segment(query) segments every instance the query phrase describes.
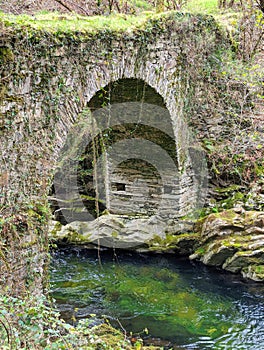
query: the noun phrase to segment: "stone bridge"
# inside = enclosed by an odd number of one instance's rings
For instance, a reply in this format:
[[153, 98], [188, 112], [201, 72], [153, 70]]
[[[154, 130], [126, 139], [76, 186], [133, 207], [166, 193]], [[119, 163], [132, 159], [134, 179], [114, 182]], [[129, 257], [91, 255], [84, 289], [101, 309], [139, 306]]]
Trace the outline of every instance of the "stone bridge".
[[[220, 53], [227, 42], [212, 17], [192, 16], [178, 13], [151, 18], [142, 26], [132, 30], [116, 31], [101, 29], [95, 33], [90, 31], [59, 32], [53, 31], [41, 31], [29, 26], [9, 26], [2, 22], [0, 45], [1, 71], [0, 97], [1, 166], [0, 175], [2, 213], [8, 225], [2, 235], [2, 255], [1, 270], [2, 282], [21, 289], [30, 281], [36, 281], [43, 273], [43, 260], [47, 247], [47, 233], [46, 226], [48, 218], [47, 197], [57, 195], [51, 192], [54, 176], [68, 150], [67, 142], [81, 148], [85, 136], [91, 153], [93, 141], [107, 129], [119, 124], [116, 134], [122, 133], [121, 126], [131, 124], [130, 129], [139, 123], [142, 128], [136, 139], [146, 139], [146, 143], [138, 143], [140, 149], [154, 147], [140, 160], [140, 154], [136, 158], [154, 169], [150, 177], [146, 176], [153, 191], [150, 195], [156, 204], [163, 198], [168, 198], [163, 215], [167, 218], [179, 218], [192, 212], [200, 198], [200, 187], [205, 179], [200, 174], [202, 157], [200, 142], [205, 137], [218, 138], [223, 136], [228, 124], [216, 101], [216, 97], [220, 90], [229, 89], [216, 79]], [[110, 192], [110, 199], [105, 198], [104, 207], [113, 213], [126, 214], [120, 208], [125, 205], [126, 189], [130, 194], [137, 193], [137, 212], [145, 215], [144, 202], [139, 198], [146, 182], [133, 189], [132, 181], [124, 182], [121, 176], [126, 176], [129, 164], [122, 168], [122, 163], [129, 159], [129, 151], [133, 149], [132, 138], [129, 143], [122, 146], [125, 156], [120, 158], [109, 155], [111, 165], [115, 157], [115, 165], [108, 175], [114, 177], [106, 186]], [[119, 106], [112, 125], [102, 122], [109, 110], [109, 102], [115, 104], [115, 87], [119, 86], [119, 92], [131, 83], [133, 87], [131, 95], [139, 85], [140, 89], [139, 97], [123, 98], [118, 100]], [[150, 153], [155, 153], [155, 144], [167, 151], [172, 162], [168, 174], [160, 174], [166, 167], [164, 162], [159, 171], [157, 161], [151, 164]], [[173, 140], [173, 146], [169, 151], [155, 135], [169, 136], [169, 143]], [[96, 121], [100, 126], [96, 132], [92, 133], [94, 127], [92, 113], [96, 113], [102, 107]], [[141, 170], [142, 164], [138, 164], [133, 174], [143, 177]], [[147, 95], [148, 90], [156, 95], [157, 102]], [[7, 281], [5, 277], [8, 271], [16, 271]], [[98, 104], [103, 94], [107, 104]], [[71, 174], [65, 172], [65, 186]], [[164, 161], [163, 152], [156, 160]], [[76, 135], [83, 135], [76, 144]], [[144, 106], [143, 114], [139, 107], [143, 102]], [[121, 106], [124, 119], [119, 116]], [[77, 156], [67, 154], [71, 160]], [[128, 204], [128, 212], [134, 209]], [[154, 111], [147, 108], [155, 105]], [[115, 200], [123, 194], [121, 201]], [[56, 188], [63, 189], [63, 183]], [[125, 137], [117, 139], [120, 143]], [[131, 112], [126, 115], [127, 107]], [[155, 167], [157, 174], [154, 182]]]

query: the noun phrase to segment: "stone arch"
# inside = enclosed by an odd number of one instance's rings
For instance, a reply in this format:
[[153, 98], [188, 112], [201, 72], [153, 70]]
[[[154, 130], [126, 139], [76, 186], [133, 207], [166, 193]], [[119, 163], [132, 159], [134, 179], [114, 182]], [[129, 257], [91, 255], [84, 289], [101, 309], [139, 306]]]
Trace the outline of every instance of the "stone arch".
[[[93, 121], [89, 120], [89, 111], [86, 115], [90, 124], [84, 134], [87, 141], [85, 156], [82, 162], [83, 166], [81, 174], [74, 183], [70, 182], [69, 187], [61, 185], [66, 173], [68, 178], [73, 178], [72, 165], [69, 170], [64, 167], [60, 175], [55, 178], [57, 197], [63, 204], [63, 212], [67, 222], [77, 220], [85, 220], [82, 204], [88, 209], [95, 205], [96, 189], [92, 186], [95, 181], [94, 170], [91, 165], [94, 160], [94, 145], [96, 145], [97, 158], [103, 154], [101, 142], [111, 147], [111, 144], [125, 139], [138, 138], [149, 140], [145, 144], [151, 148], [156, 145], [169, 155], [167, 164], [164, 163], [164, 155], [159, 154], [157, 149], [151, 154], [158, 159], [153, 159], [148, 155], [142, 153], [142, 161], [149, 163], [153, 162], [152, 167], [158, 167], [163, 174], [163, 182], [167, 183], [174, 195], [174, 203], [166, 204], [166, 212], [173, 208], [177, 211], [179, 198], [177, 161], [177, 152], [170, 115], [161, 96], [142, 80], [129, 78], [112, 82], [98, 91], [87, 105], [93, 113]], [[143, 179], [138, 179], [134, 184], [134, 192], [139, 194], [134, 196], [133, 193], [122, 195], [119, 209], [116, 200], [120, 193], [114, 193], [112, 183], [118, 183], [119, 172], [116, 179], [112, 179], [113, 174], [117, 174], [112, 168], [111, 179], [108, 180], [109, 184], [104, 186], [103, 192], [107, 193], [106, 187], [110, 188], [108, 199], [101, 192], [102, 198], [97, 196], [98, 206], [98, 213], [106, 208], [111, 212], [126, 212], [121, 210], [121, 205], [130, 198], [138, 198], [140, 191], [145, 191]], [[158, 202], [163, 191], [162, 183], [156, 184], [158, 176], [152, 176], [152, 184], [150, 183], [151, 175], [148, 181], [150, 196], [145, 197], [153, 203], [154, 196]], [[133, 150], [129, 149], [129, 151], [124, 144], [122, 152], [124, 158], [119, 161], [124, 163], [128, 159], [133, 158]], [[83, 202], [79, 197], [75, 209], [72, 205], [72, 201], [78, 194], [78, 181], [82, 176], [82, 184], [81, 189]], [[134, 203], [135, 207], [141, 207], [141, 214], [145, 214], [150, 211], [144, 209], [144, 200], [140, 199], [141, 203]], [[61, 219], [60, 207], [56, 201], [53, 205], [57, 217]], [[136, 148], [136, 161], [140, 160], [140, 151]], [[130, 203], [129, 215], [133, 212], [133, 203]], [[96, 174], [101, 184], [106, 181]], [[89, 129], [94, 128], [97, 123], [94, 136]], [[106, 172], [101, 163], [100, 173]], [[133, 188], [128, 180], [128, 188]], [[77, 143], [76, 147], [84, 147]], [[64, 154], [72, 151], [68, 149]], [[140, 172], [144, 178], [144, 171]], [[128, 174], [127, 168], [123, 171]], [[71, 137], [69, 145], [72, 146]], [[76, 208], [78, 209], [78, 213], [74, 212]], [[135, 87], [138, 87], [135, 95]], [[110, 206], [110, 202], [116, 203]], [[171, 163], [169, 157], [173, 158]], [[111, 123], [109, 117], [111, 113]], [[84, 188], [88, 188], [87, 193]], [[150, 205], [156, 207], [154, 203]], [[115, 166], [120, 165], [116, 162]]]
[[[162, 98], [171, 118], [172, 128], [177, 145], [177, 154], [179, 166], [182, 168], [188, 159], [188, 147], [190, 140], [189, 129], [183, 116], [183, 101], [180, 99], [185, 92], [181, 82], [185, 80], [180, 78], [186, 74], [180, 68], [174, 65], [170, 66], [170, 61], [166, 60], [166, 56], [170, 56], [170, 50], [163, 52], [164, 57], [160, 57], [151, 58], [151, 49], [146, 51], [141, 52], [142, 48], [137, 43], [132, 52], [124, 49], [116, 55], [111, 55], [111, 59], [100, 58], [95, 65], [83, 67], [76, 78], [82, 80], [82, 87], [77, 83], [76, 90], [79, 95], [79, 102], [72, 101], [72, 97], [68, 95], [68, 101], [65, 101], [65, 105], [72, 104], [75, 109], [76, 115], [71, 115], [62, 123], [69, 126], [76, 121], [76, 116], [82, 112], [96, 94], [103, 88], [114, 82], [125, 79], [134, 79], [142, 81], [157, 92]], [[67, 76], [65, 79], [75, 84], [74, 77]], [[162, 64], [166, 62], [165, 69], [158, 69]], [[128, 47], [135, 44], [132, 42], [127, 42]], [[65, 135], [58, 135], [58, 139], [63, 139]], [[58, 125], [59, 132], [65, 128]], [[70, 108], [66, 107], [67, 110], [73, 110]]]
[[[167, 166], [163, 160], [168, 158], [156, 152], [156, 156], [160, 161], [155, 164], [162, 163], [163, 169], [163, 199], [162, 203], [164, 207], [161, 214], [167, 217], [178, 218], [191, 212], [201, 198], [197, 193], [199, 192], [200, 180], [195, 177], [196, 173], [192, 167], [196, 160], [196, 170], [200, 171], [197, 160], [201, 158], [198, 152], [190, 152], [190, 141], [188, 129], [184, 121], [180, 112], [180, 108], [175, 101], [173, 94], [174, 90], [167, 92], [168, 78], [164, 72], [160, 72], [154, 71], [152, 66], [147, 67], [143, 62], [140, 69], [137, 61], [129, 68], [120, 64], [124, 69], [117, 72], [112, 67], [103, 69], [104, 74], [102, 76], [95, 71], [90, 72], [86, 80], [86, 86], [91, 83], [92, 87], [88, 94], [85, 87], [82, 92], [82, 104], [83, 110], [80, 114], [86, 118], [85, 125], [89, 135], [83, 134], [92, 141], [94, 137], [90, 131], [94, 127], [98, 129], [95, 133], [101, 133], [108, 129], [116, 126], [116, 124], [134, 124], [138, 123], [138, 116], [141, 112], [142, 94], [135, 98], [123, 99], [121, 103], [114, 103], [111, 107], [111, 118], [115, 115], [117, 122], [111, 121], [111, 125], [108, 125], [109, 119], [107, 104], [107, 100], [109, 92], [113, 93], [112, 101], [117, 102], [115, 98], [115, 90], [119, 91], [116, 85], [121, 84], [121, 87], [125, 88], [127, 83], [139, 84], [143, 85], [157, 96], [157, 103], [144, 103], [144, 117], [141, 125], [147, 125], [155, 128], [165, 135], [167, 134], [172, 139], [175, 146], [174, 166]], [[111, 211], [109, 192], [106, 187], [111, 188], [110, 180], [108, 180], [108, 185], [102, 183], [105, 181], [100, 177], [101, 194], [102, 200], [93, 193], [87, 197], [97, 198], [98, 204], [102, 212], [105, 208]], [[68, 216], [68, 221], [73, 221], [77, 219], [84, 219], [83, 212], [83, 201], [79, 201], [81, 205], [81, 214]], [[77, 179], [75, 184], [69, 183], [74, 190], [72, 195], [78, 196], [77, 189]], [[159, 108], [163, 110], [164, 118], [160, 118], [159, 114]], [[93, 112], [92, 123], [88, 116], [91, 111]], [[89, 206], [94, 199], [89, 199], [85, 209]], [[106, 104], [104, 100], [100, 101], [100, 96], [106, 97]], [[148, 162], [149, 159], [147, 155], [143, 160]], [[101, 168], [100, 170], [103, 174], [106, 171]], [[164, 95], [160, 94], [157, 90], [158, 88]], [[114, 81], [113, 76], [119, 78]], [[92, 95], [91, 90], [96, 92]], [[195, 153], [196, 159], [192, 157]], [[147, 79], [151, 84], [146, 83]], [[70, 200], [67, 196], [65, 200]], [[58, 128], [59, 132], [63, 129]], [[99, 211], [97, 207], [97, 216]], [[78, 131], [82, 134], [82, 130]], [[103, 191], [106, 195], [102, 195]], [[148, 116], [146, 120], [146, 113]], [[81, 118], [81, 125], [83, 121]]]

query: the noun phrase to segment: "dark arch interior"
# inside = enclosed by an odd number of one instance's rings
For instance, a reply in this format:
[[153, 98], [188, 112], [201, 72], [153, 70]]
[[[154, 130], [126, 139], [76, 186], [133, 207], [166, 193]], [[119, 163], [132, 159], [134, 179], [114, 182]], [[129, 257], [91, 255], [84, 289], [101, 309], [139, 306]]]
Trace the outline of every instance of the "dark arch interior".
[[[52, 202], [55, 218], [64, 224], [68, 222], [77, 220], [84, 221], [85, 217], [78, 209], [84, 206], [94, 218], [101, 214], [107, 209], [115, 214], [125, 214], [126, 210], [129, 206], [129, 214], [140, 212], [143, 214], [151, 214], [158, 204], [159, 198], [162, 192], [160, 176], [152, 165], [137, 159], [132, 159], [122, 162], [113, 173], [109, 186], [113, 204], [112, 208], [106, 208], [105, 198], [98, 197], [98, 192], [95, 187], [95, 176], [94, 165], [99, 157], [104, 153], [107, 148], [119, 141], [136, 138], [150, 141], [157, 145], [166, 151], [171, 158], [176, 162], [176, 151], [175, 140], [169, 135], [158, 128], [144, 124], [144, 113], [141, 122], [135, 123], [125, 123], [112, 126], [93, 138], [86, 147], [85, 151], [80, 157], [78, 164], [77, 186], [80, 197], [74, 204], [74, 209], [71, 201], [69, 211], [71, 214], [64, 217], [65, 210], [62, 212], [59, 205], [54, 201]], [[134, 79], [122, 79], [111, 83], [99, 90], [88, 103], [88, 107], [92, 112], [98, 109], [115, 103], [132, 102], [142, 102], [161, 107], [166, 108], [163, 98], [151, 87], [142, 80]], [[146, 201], [142, 203], [138, 201], [140, 191], [145, 192]], [[133, 211], [133, 199], [135, 201]], [[167, 124], [172, 122], [167, 120]], [[129, 152], [127, 156], [129, 159]]]
[[136, 79], [130, 78], [132, 79], [122, 79], [110, 83], [106, 86], [100, 89], [93, 97], [89, 102], [88, 106], [92, 112], [93, 111], [106, 105], [109, 104], [125, 102], [138, 102], [143, 101], [147, 103], [156, 105], [162, 107], [166, 108], [164, 100], [161, 95], [156, 92], [156, 90], [147, 84], [142, 80]]

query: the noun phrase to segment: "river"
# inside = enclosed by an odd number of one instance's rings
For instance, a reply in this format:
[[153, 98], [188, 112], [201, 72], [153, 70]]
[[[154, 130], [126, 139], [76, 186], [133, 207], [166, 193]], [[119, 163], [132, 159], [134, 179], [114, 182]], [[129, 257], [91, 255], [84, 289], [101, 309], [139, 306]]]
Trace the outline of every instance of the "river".
[[52, 261], [50, 270], [51, 294], [55, 300], [63, 318], [70, 323], [76, 320], [89, 317], [93, 314], [108, 319], [113, 326], [120, 326], [128, 332], [144, 339], [144, 343], [159, 345], [165, 348], [184, 349], [227, 349], [264, 350], [264, 285], [242, 280], [237, 276], [180, 258], [170, 255], [146, 254], [109, 250], [101, 251], [72, 248], [63, 248], [52, 253]]

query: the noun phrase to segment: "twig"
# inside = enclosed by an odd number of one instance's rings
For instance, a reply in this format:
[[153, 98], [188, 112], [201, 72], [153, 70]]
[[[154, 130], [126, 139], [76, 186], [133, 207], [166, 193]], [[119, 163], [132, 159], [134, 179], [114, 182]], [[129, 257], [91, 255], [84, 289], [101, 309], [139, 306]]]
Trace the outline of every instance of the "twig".
[[[12, 341], [12, 329], [9, 322], [5, 316], [3, 314], [2, 316], [5, 320], [7, 323], [9, 327], [9, 330], [7, 327], [4, 322], [0, 319], [0, 323], [4, 328], [6, 332], [7, 336], [8, 344], [10, 345], [10, 349], [12, 349], [13, 346]], [[10, 336], [11, 334], [11, 338]]]
[[127, 338], [127, 331], [126, 330], [121, 323], [117, 317], [116, 320], [118, 323], [124, 334], [125, 337], [124, 340], [125, 342]]
[[64, 2], [60, 0], [56, 0], [54, 1], [58, 3], [70, 12], [72, 12], [72, 9], [68, 7], [68, 6], [63, 3]]
[[[72, 1], [67, 0], [67, 1], [70, 5], [75, 6], [79, 8], [81, 10], [88, 16], [89, 14], [85, 9], [76, 3], [70, 2]], [[67, 5], [65, 5], [63, 1], [59, 0], [54, 0], [61, 5], [69, 11], [72, 12], [73, 10]]]

